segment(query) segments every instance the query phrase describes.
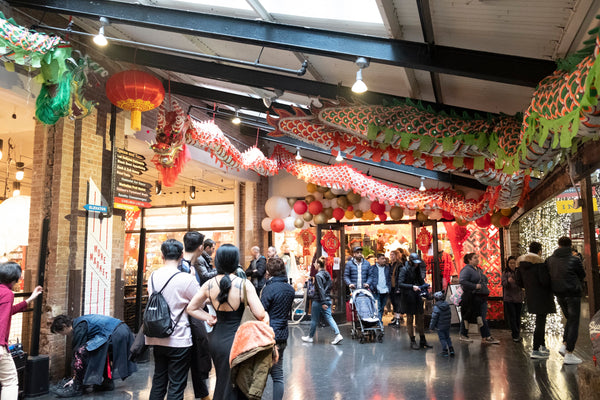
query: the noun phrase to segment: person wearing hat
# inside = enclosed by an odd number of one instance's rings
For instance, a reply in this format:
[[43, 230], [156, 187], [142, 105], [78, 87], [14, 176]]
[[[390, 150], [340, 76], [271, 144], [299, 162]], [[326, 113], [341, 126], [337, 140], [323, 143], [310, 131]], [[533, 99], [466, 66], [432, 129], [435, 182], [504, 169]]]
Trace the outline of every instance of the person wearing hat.
[[[408, 260], [405, 265], [400, 271], [396, 287], [400, 289], [401, 293], [401, 313], [405, 313], [407, 317], [407, 329], [411, 342], [411, 348], [415, 350], [424, 349], [428, 349], [432, 347], [427, 343], [424, 332], [424, 319], [423, 298], [421, 295], [421, 289], [425, 287], [424, 279], [420, 267], [423, 262], [417, 253], [411, 253]], [[415, 320], [416, 329], [420, 336], [420, 342], [418, 346], [415, 337], [415, 328], [412, 321]]]
[[438, 335], [442, 349], [441, 355], [446, 357], [455, 355], [454, 350], [450, 336], [451, 316], [451, 312], [449, 304], [445, 300], [445, 295], [443, 291], [439, 291], [433, 294], [436, 302], [433, 308], [432, 316], [430, 324], [430, 330], [434, 330], [437, 329]]
[[344, 283], [352, 290], [357, 288], [359, 289], [363, 288], [368, 289], [373, 288], [376, 283], [376, 278], [371, 265], [363, 257], [362, 251], [363, 251], [362, 247], [357, 246], [352, 249], [353, 257], [346, 263], [344, 273]]

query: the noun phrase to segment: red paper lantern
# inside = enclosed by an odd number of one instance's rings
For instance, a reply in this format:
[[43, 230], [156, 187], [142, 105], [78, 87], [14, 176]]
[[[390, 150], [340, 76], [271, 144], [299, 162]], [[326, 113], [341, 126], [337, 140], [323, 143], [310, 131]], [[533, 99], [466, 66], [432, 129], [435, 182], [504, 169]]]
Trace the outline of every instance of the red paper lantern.
[[308, 209], [308, 206], [305, 201], [301, 200], [297, 200], [294, 204], [293, 208], [295, 213], [299, 215], [301, 215], [305, 213]]
[[120, 72], [112, 76], [106, 83], [106, 94], [111, 103], [125, 110], [131, 111], [131, 128], [136, 131], [141, 130], [141, 112], [151, 110], [159, 106], [164, 101], [165, 91], [161, 81], [152, 75], [145, 72], [134, 70], [129, 70]]
[[282, 232], [285, 228], [285, 222], [280, 218], [276, 218], [272, 220], [270, 225], [273, 232]]
[[490, 214], [486, 214], [475, 221], [477, 225], [481, 228], [483, 228], [488, 227], [491, 223], [491, 216]]
[[446, 220], [452, 220], [454, 219], [454, 215], [453, 214], [446, 211], [442, 211], [442, 218]]
[[387, 219], [387, 214], [383, 213], [378, 215], [379, 219], [381, 222], [385, 222]]
[[322, 212], [323, 208], [323, 206], [321, 202], [317, 200], [313, 201], [308, 205], [308, 211], [313, 215], [317, 215]]
[[504, 217], [500, 218], [500, 225], [503, 227], [508, 227], [510, 223], [510, 218], [506, 216], [502, 216]]
[[344, 210], [341, 208], [335, 208], [333, 211], [333, 217], [338, 221], [344, 218], [345, 214]]
[[354, 211], [354, 207], [351, 205], [350, 205], [345, 209], [348, 211]]
[[385, 205], [381, 203], [377, 202], [372, 202], [370, 208], [373, 213], [377, 215], [383, 214], [385, 211]]

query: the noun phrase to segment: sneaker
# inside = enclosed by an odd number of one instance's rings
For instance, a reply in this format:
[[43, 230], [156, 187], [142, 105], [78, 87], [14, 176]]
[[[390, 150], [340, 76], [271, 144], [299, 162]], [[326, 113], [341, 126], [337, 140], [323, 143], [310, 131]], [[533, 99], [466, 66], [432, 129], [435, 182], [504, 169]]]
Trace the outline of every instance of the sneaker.
[[82, 386], [75, 387], [76, 385], [74, 384], [67, 387], [59, 389], [55, 391], [56, 396], [60, 398], [69, 398], [74, 397], [81, 396], [83, 395], [83, 391], [81, 387]]
[[395, 316], [389, 323], [388, 325], [393, 325], [397, 322], [397, 318]]
[[455, 356], [455, 352], [453, 346], [450, 346], [448, 350], [449, 350], [449, 354], [452, 358], [453, 357]]
[[540, 346], [539, 351], [541, 352], [549, 355], [550, 354], [550, 350], [544, 346], [542, 346], [544, 345]]
[[487, 344], [500, 344], [500, 341], [490, 336], [491, 337], [483, 338], [482, 338], [481, 342]]
[[549, 355], [542, 352], [538, 350], [533, 350], [531, 354], [530, 358], [535, 359], [545, 359], [549, 358]]
[[571, 365], [580, 364], [582, 363], [582, 359], [579, 358], [572, 353], [566, 353], [564, 359], [563, 363]]
[[312, 343], [313, 343], [313, 338], [308, 336], [302, 336], [301, 338], [303, 342]]
[[474, 341], [473, 340], [466, 336], [462, 335], [460, 335], [459, 338], [460, 341], [466, 342], [470, 343]]
[[343, 339], [343, 338], [341, 334], [337, 334], [334, 339], [331, 343], [333, 345], [339, 344]]
[[449, 353], [447, 349], [444, 349], [441, 353], [440, 351], [440, 355], [444, 357], [448, 357], [449, 355]]
[[512, 342], [519, 343], [522, 341], [522, 337], [519, 336], [519, 337], [511, 339], [514, 341]]
[[566, 345], [564, 344], [562, 344], [559, 349], [558, 351], [561, 356], [565, 357], [566, 353]]

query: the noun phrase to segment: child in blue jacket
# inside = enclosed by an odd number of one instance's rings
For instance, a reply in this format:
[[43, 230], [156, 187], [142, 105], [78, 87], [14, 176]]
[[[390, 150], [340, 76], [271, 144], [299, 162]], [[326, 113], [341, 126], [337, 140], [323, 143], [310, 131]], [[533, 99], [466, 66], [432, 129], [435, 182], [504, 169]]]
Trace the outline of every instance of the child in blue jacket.
[[436, 302], [434, 306], [430, 326], [430, 330], [437, 329], [440, 342], [442, 349], [441, 355], [446, 357], [455, 355], [450, 336], [451, 314], [450, 306], [445, 300], [445, 296], [442, 291], [438, 291], [434, 295]]

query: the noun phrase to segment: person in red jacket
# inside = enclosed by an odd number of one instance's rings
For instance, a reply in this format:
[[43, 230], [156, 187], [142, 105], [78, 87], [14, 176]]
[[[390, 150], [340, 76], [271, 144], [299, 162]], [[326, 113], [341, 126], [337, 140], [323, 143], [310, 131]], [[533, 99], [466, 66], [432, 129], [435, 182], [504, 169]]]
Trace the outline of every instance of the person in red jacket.
[[42, 286], [37, 286], [28, 299], [17, 304], [13, 305], [14, 295], [11, 288], [20, 280], [22, 271], [19, 264], [12, 262], [0, 263], [0, 383], [2, 387], [2, 399], [12, 399], [16, 400], [18, 397], [18, 377], [16, 367], [12, 357], [8, 349], [8, 341], [11, 323], [11, 318], [13, 314], [24, 311], [29, 303], [38, 297], [42, 292]]

